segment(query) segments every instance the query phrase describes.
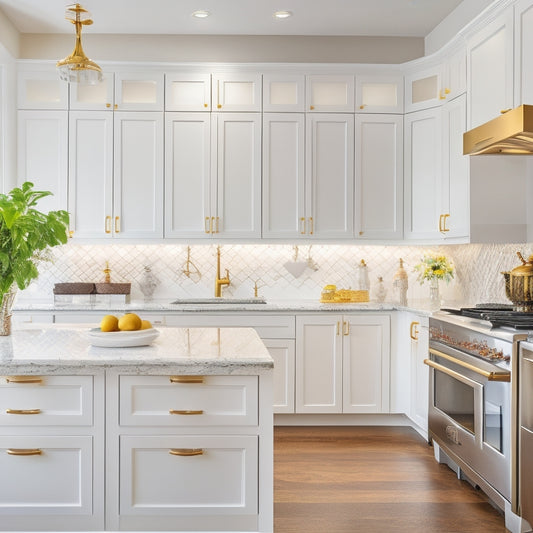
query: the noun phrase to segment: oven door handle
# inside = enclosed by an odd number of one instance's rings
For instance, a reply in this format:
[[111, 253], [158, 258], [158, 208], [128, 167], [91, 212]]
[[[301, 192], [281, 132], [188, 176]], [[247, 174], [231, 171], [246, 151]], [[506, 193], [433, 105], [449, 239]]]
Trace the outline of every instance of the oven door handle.
[[[441, 357], [470, 370], [484, 377], [489, 381], [508, 382], [512, 381], [510, 372], [491, 372], [485, 371], [475, 366], [440, 351], [430, 348], [429, 353], [436, 356]], [[443, 366], [426, 359], [423, 363], [443, 371], [446, 367]]]

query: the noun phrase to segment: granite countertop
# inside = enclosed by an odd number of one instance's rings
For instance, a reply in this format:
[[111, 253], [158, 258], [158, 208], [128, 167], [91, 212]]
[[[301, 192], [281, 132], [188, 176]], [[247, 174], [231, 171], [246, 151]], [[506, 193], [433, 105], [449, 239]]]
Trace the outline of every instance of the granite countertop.
[[90, 325], [51, 325], [44, 327], [29, 326], [14, 330], [10, 336], [0, 338], [0, 372], [7, 373], [20, 372], [36, 374], [40, 372], [57, 373], [113, 367], [146, 374], [164, 371], [174, 373], [210, 375], [219, 374], [256, 374], [269, 371], [273, 368], [273, 360], [254, 329], [246, 328], [158, 328], [160, 335], [148, 346], [123, 348], [107, 348], [91, 346], [88, 336]]

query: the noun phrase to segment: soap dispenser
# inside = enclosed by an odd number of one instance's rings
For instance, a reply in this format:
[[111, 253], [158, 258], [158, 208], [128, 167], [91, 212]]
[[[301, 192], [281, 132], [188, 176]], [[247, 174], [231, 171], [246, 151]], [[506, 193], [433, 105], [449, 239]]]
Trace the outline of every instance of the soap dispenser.
[[370, 287], [370, 284], [367, 264], [363, 258], [358, 266], [358, 290], [365, 290], [369, 291]]

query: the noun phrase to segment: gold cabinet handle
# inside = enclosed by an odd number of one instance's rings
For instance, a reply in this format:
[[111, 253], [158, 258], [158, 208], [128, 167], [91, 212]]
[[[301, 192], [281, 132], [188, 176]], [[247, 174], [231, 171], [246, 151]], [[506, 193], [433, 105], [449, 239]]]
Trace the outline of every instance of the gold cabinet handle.
[[208, 103], [204, 103], [204, 108], [207, 108], [208, 107]]
[[223, 107], [222, 106], [221, 104], [217, 104], [217, 108], [219, 109]]
[[410, 323], [410, 338], [413, 340], [418, 341], [418, 336], [419, 332], [416, 326], [420, 324], [418, 323], [420, 322], [414, 321]]
[[439, 232], [442, 232], [443, 231], [442, 227], [443, 229], [442, 223], [443, 217], [442, 213], [439, 217]]
[[343, 321], [343, 335], [345, 336], [349, 336], [350, 334], [350, 323], [347, 321]]
[[440, 90], [439, 92], [439, 96], [438, 94], [440, 100], [442, 100], [446, 99], [446, 96], [442, 94], [442, 90]]
[[114, 104], [114, 109], [117, 110], [118, 108], [118, 104]]
[[449, 216], [450, 218], [450, 214], [443, 214], [442, 217], [442, 230], [441, 230], [443, 233], [451, 231], [446, 227], [446, 220]]
[[69, 230], [68, 233], [68, 238], [71, 238], [69, 239], [73, 238], [75, 231], [73, 230]]
[[106, 216], [105, 219], [105, 233], [109, 234], [110, 232], [111, 234], [111, 216]]
[[210, 233], [213, 234], [215, 233], [215, 217], [211, 217], [210, 226]]
[[115, 217], [114, 229], [115, 233], [120, 233], [120, 217], [118, 216]]
[[206, 235], [211, 233], [210, 217], [205, 217], [205, 222], [204, 227]]
[[15, 456], [31, 456], [40, 455], [42, 454], [42, 450], [38, 449], [16, 449], [10, 448], [6, 450], [7, 454]]
[[177, 375], [175, 376], [170, 376], [169, 380], [172, 383], [204, 383], [204, 376], [190, 375]]
[[312, 235], [314, 234], [314, 222], [313, 217], [311, 217], [309, 218], [310, 224], [310, 229], [309, 234]]
[[7, 410], [6, 408], [6, 414], [23, 415], [34, 415], [39, 414], [41, 413], [41, 409], [12, 409], [8, 408]]
[[169, 454], [176, 456], [196, 456], [203, 455], [204, 452], [203, 449], [169, 449]]
[[306, 232], [306, 221], [305, 217], [301, 217], [300, 220], [300, 234], [305, 234]]
[[219, 233], [219, 221], [220, 219], [217, 215], [215, 222], [215, 233]]
[[17, 384], [31, 383], [29, 384], [42, 383], [44, 379], [38, 376], [8, 376], [5, 378], [7, 383], [19, 383]]
[[336, 328], [336, 335], [339, 336], [340, 334], [340, 321], [337, 321]]
[[510, 111], [511, 111], [512, 108], [508, 108], [506, 109], [500, 110], [500, 114], [504, 114]]
[[111, 103], [106, 103], [106, 108], [111, 108]]
[[359, 109], [364, 109], [366, 106], [366, 104], [363, 104], [359, 106]]
[[202, 410], [181, 410], [169, 409], [169, 414], [174, 415], [201, 415], [205, 412]]
[[447, 88], [445, 88], [444, 91], [445, 94], [447, 95], [451, 93], [451, 89]]
[[310, 110], [314, 110], [316, 108], [312, 105], [310, 105]]
[[359, 231], [359, 235], [362, 236], [364, 233], [364, 231]]

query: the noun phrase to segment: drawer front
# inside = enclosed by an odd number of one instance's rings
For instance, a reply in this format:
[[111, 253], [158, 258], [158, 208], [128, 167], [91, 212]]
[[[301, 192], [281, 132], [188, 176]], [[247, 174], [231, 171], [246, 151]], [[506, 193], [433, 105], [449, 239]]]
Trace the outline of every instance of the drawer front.
[[92, 436], [0, 436], [0, 471], [3, 482], [0, 483], [0, 514], [13, 515], [92, 515], [92, 467]]
[[0, 426], [28, 426], [61, 425], [91, 426], [93, 422], [93, 376], [2, 376], [0, 380]]
[[258, 441], [256, 436], [120, 436], [120, 515], [207, 515], [256, 514], [258, 510]]
[[258, 376], [204, 376], [199, 383], [180, 383], [181, 376], [120, 376], [120, 425], [125, 426], [199, 426], [222, 425], [254, 426], [258, 424]]

